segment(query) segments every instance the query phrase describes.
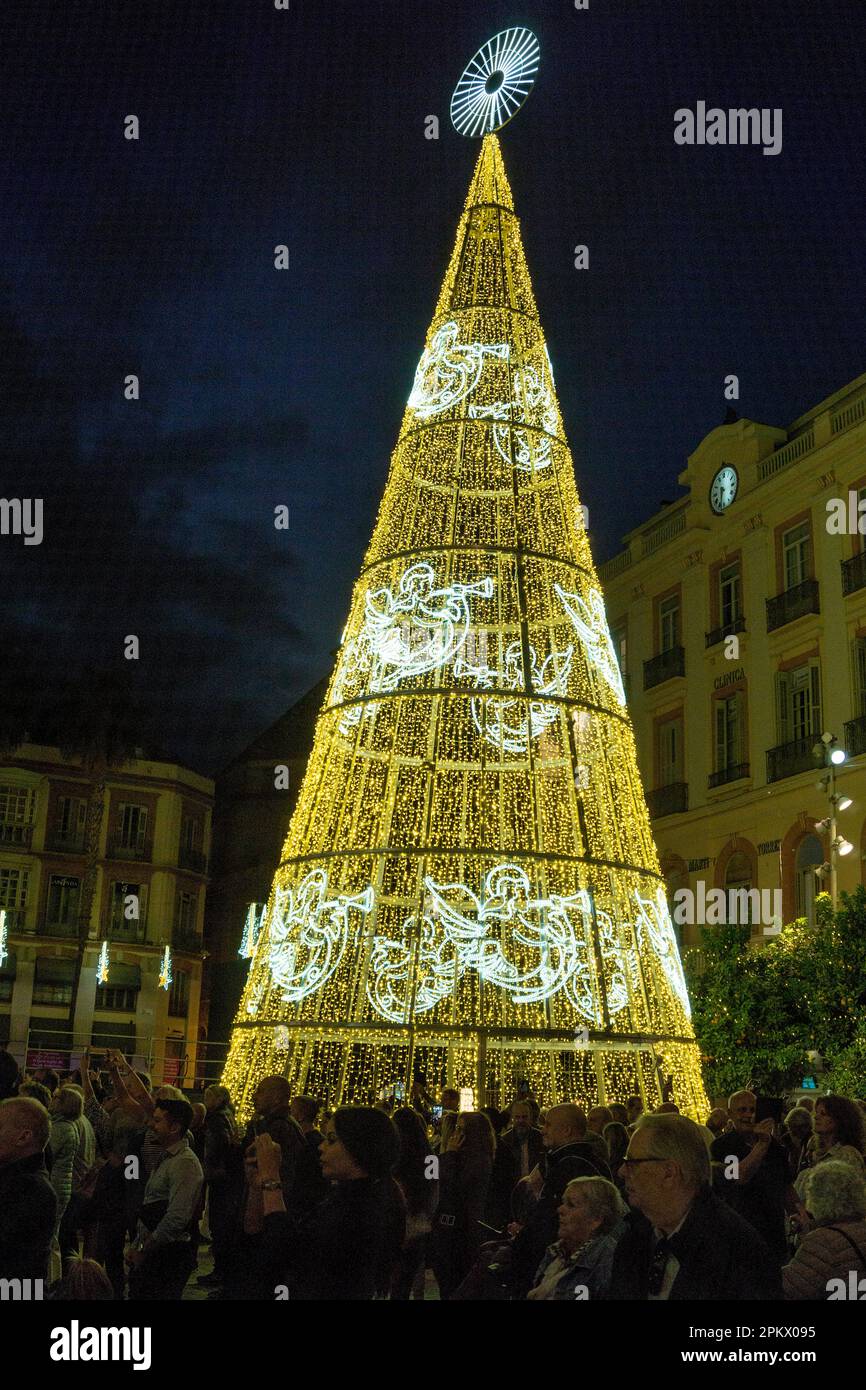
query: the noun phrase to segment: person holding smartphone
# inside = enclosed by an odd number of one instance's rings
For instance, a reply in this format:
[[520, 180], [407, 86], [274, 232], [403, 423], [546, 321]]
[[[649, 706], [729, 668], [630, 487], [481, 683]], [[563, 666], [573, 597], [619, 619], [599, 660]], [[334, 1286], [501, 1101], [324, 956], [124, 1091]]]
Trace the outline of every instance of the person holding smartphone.
[[757, 1097], [752, 1091], [744, 1090], [730, 1096], [728, 1109], [733, 1128], [714, 1140], [710, 1150], [713, 1161], [721, 1165], [724, 1180], [719, 1189], [733, 1207], [763, 1238], [780, 1267], [787, 1257], [786, 1211], [803, 1221], [808, 1219], [790, 1179], [785, 1151], [774, 1137], [776, 1123], [772, 1116], [756, 1122]]

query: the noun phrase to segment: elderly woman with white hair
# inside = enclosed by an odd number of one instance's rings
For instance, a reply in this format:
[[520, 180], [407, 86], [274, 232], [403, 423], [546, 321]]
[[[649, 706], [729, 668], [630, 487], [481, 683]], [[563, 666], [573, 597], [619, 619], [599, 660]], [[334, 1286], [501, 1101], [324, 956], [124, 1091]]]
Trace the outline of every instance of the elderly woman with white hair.
[[[814, 1225], [801, 1239], [793, 1260], [782, 1269], [784, 1297], [790, 1300], [827, 1300], [835, 1290], [837, 1297], [851, 1296], [837, 1291], [848, 1287], [849, 1277], [854, 1272], [856, 1283], [866, 1272], [866, 1180], [848, 1161], [826, 1160], [810, 1171], [806, 1180], [806, 1205]], [[832, 1280], [839, 1280], [842, 1284], [830, 1285]]]
[[527, 1300], [550, 1300], [598, 1299], [604, 1295], [609, 1285], [616, 1246], [625, 1229], [625, 1219], [628, 1209], [615, 1185], [602, 1177], [578, 1177], [567, 1183], [559, 1210], [558, 1240], [548, 1248], [535, 1277], [535, 1286], [526, 1294]]

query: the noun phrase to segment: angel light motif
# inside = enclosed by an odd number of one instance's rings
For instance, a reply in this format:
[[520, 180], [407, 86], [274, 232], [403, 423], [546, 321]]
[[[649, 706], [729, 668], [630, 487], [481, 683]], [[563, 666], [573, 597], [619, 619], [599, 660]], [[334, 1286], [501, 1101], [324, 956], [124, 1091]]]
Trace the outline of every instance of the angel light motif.
[[619, 705], [625, 706], [626, 700], [622, 678], [606, 619], [602, 594], [598, 589], [590, 589], [586, 600], [577, 594], [566, 591], [558, 583], [553, 588], [569, 616], [579, 637], [585, 646], [590, 663], [608, 683]]
[[658, 887], [654, 898], [643, 898], [636, 890], [635, 895], [638, 906], [636, 929], [644, 938], [644, 946], [659, 962], [670, 986], [685, 1012], [687, 1017], [691, 1018], [691, 1008], [675, 935], [663, 888]]
[[368, 914], [373, 908], [374, 897], [372, 886], [352, 896], [342, 895], [327, 899], [328, 873], [322, 869], [315, 869], [306, 875], [296, 888], [278, 888], [269, 924], [269, 961], [272, 978], [281, 991], [284, 1001], [296, 1003], [322, 986], [338, 967], [346, 947], [349, 933], [349, 913], [353, 910]]
[[[471, 584], [455, 583], [438, 588], [433, 566], [423, 561], [406, 569], [395, 591], [388, 587], [367, 591], [362, 631], [347, 643], [332, 691], [331, 704], [338, 704], [357, 695], [393, 691], [402, 680], [442, 667], [456, 656], [467, 640], [470, 623], [469, 596], [492, 597], [495, 581], [489, 576]], [[345, 735], [363, 716], [376, 712], [369, 703], [363, 707], [359, 704], [344, 711], [338, 726]]]
[[417, 368], [412, 389], [407, 403], [421, 419], [427, 419], [455, 405], [464, 399], [474, 390], [480, 379], [485, 357], [489, 356], [508, 361], [510, 353], [509, 343], [488, 345], [479, 342], [459, 343], [459, 327], [456, 321], [449, 321], [436, 331], [429, 346], [422, 355]]
[[[628, 1001], [621, 948], [610, 920], [599, 916], [600, 946], [608, 980], [594, 983], [594, 954], [591, 947], [592, 908], [586, 889], [569, 896], [553, 894], [546, 898], [532, 897], [529, 877], [519, 865], [504, 863], [487, 872], [480, 897], [462, 883], [439, 884], [428, 875], [424, 881], [428, 896], [416, 969], [419, 982], [413, 1012], [423, 1012], [451, 994], [466, 970], [475, 970], [485, 981], [507, 991], [514, 1003], [530, 1003], [549, 998], [563, 988], [572, 1005], [585, 1017], [597, 1023], [599, 1010], [592, 1004], [600, 989], [607, 988], [609, 1015], [619, 1011]], [[396, 1021], [404, 1019], [408, 1008], [412, 954], [411, 943], [376, 938], [371, 956], [371, 977], [367, 994], [377, 1011]], [[523, 968], [509, 956], [515, 947], [522, 948]], [[527, 953], [537, 953], [537, 960], [525, 969]]]
[[[407, 1022], [411, 1005], [411, 984], [413, 973], [416, 979], [413, 1013], [420, 1014], [428, 1011], [443, 999], [451, 995], [466, 966], [451, 939], [437, 930], [435, 922], [425, 914], [421, 919], [420, 936], [416, 930], [416, 918], [410, 916], [403, 924], [403, 939], [398, 941], [382, 936], [374, 937], [367, 980], [367, 997], [377, 1013], [392, 1022]], [[413, 947], [413, 938], [418, 935], [417, 949]]]
[[[530, 365], [515, 371], [513, 378], [513, 398], [509, 401], [497, 401], [487, 406], [474, 404], [468, 408], [471, 418], [489, 418], [494, 420], [493, 434], [495, 447], [506, 464], [524, 472], [535, 473], [549, 467], [552, 462], [552, 436], [556, 432], [558, 420], [553, 391], [544, 379], [544, 371]], [[552, 384], [552, 367], [545, 347], [546, 361]], [[515, 445], [513, 460], [510, 450], [511, 436]]]
[[[530, 700], [527, 709], [527, 699], [493, 696], [485, 698], [474, 697], [470, 702], [472, 718], [479, 733], [496, 749], [516, 753], [528, 752], [530, 740], [538, 737], [557, 720], [557, 707], [540, 700]], [[524, 691], [522, 651], [520, 641], [516, 640], [509, 645], [504, 654], [504, 667], [500, 671], [485, 664], [472, 666], [459, 656], [454, 665], [455, 676], [469, 675], [481, 689], [503, 688]], [[529, 646], [532, 690], [541, 696], [566, 694], [574, 647], [551, 653], [540, 665], [534, 648]]]

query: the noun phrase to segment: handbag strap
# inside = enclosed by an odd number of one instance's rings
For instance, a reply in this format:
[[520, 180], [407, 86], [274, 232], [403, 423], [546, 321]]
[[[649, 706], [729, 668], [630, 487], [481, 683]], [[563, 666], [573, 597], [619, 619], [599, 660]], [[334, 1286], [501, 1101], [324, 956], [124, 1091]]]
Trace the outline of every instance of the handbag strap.
[[841, 1227], [834, 1225], [830, 1225], [825, 1229], [830, 1229], [836, 1231], [843, 1236], [843, 1237], [856, 1252], [865, 1270], [866, 1268], [866, 1255], [854, 1239], [845, 1231]]

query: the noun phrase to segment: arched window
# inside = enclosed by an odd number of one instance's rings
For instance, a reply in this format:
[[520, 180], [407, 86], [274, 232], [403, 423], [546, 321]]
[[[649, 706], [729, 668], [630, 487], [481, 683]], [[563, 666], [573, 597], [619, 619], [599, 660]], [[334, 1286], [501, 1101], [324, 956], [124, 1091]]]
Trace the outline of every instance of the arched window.
[[[730, 891], [744, 890], [748, 892], [754, 886], [752, 862], [745, 852], [738, 850], [731, 855], [725, 868], [725, 890], [727, 895]], [[756, 929], [757, 918], [752, 900], [748, 899], [747, 915], [740, 916], [738, 920], [742, 922], [748, 921], [752, 934]], [[733, 901], [728, 897], [727, 902]]]
[[820, 887], [814, 869], [824, 863], [824, 852], [822, 844], [817, 835], [809, 834], [801, 841], [796, 854], [795, 889], [795, 909], [797, 917], [805, 917], [810, 927], [815, 925], [814, 899]]

